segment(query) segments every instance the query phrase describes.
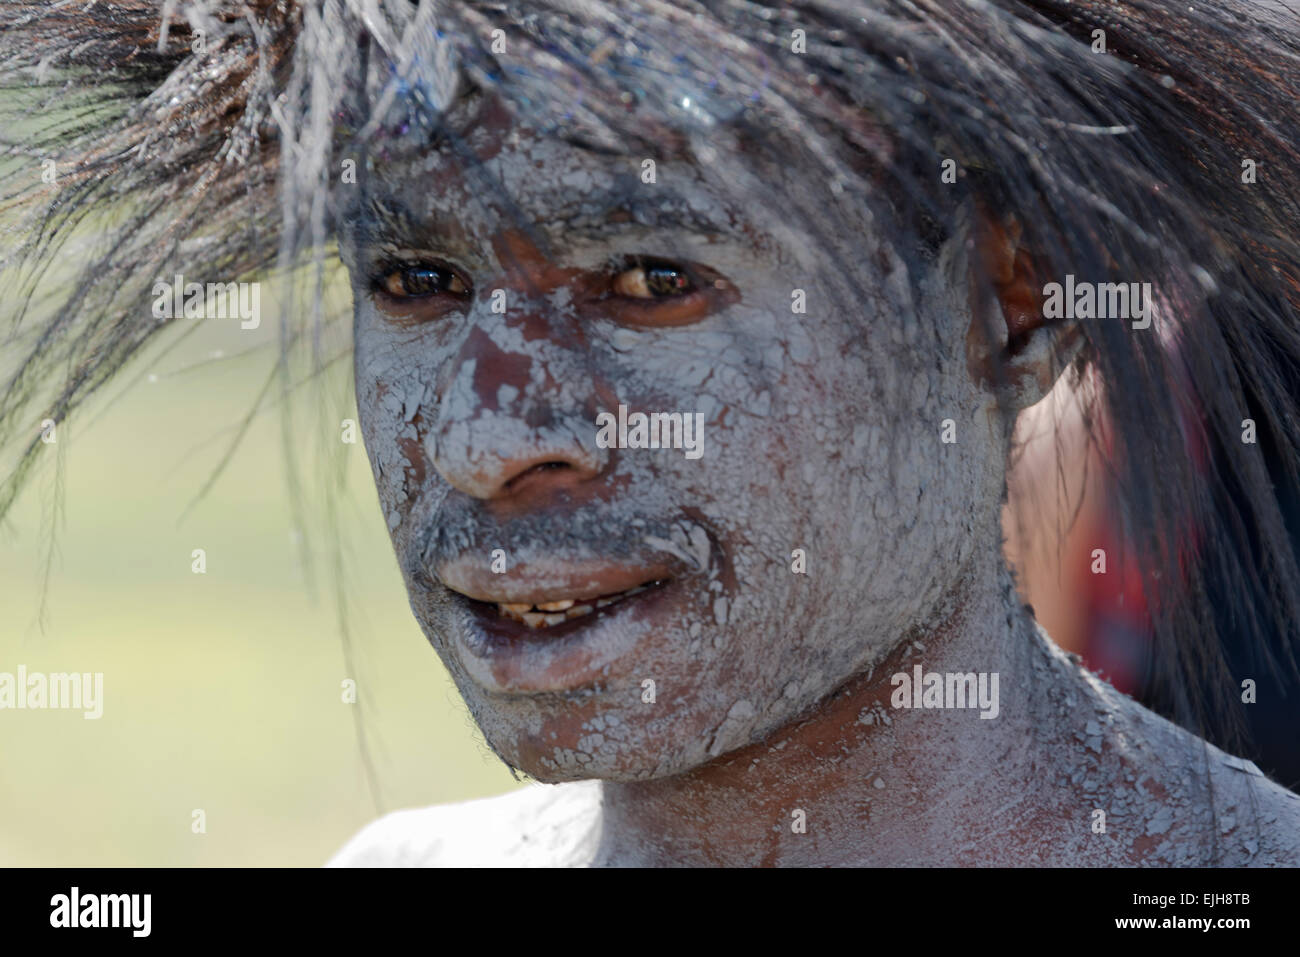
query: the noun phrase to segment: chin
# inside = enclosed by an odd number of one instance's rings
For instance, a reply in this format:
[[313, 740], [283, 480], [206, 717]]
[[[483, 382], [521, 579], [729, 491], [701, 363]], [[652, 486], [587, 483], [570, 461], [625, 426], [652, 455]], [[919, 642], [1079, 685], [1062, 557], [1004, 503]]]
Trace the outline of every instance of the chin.
[[508, 765], [546, 784], [579, 780], [642, 781], [684, 774], [753, 741], [791, 718], [805, 701], [806, 688], [791, 695], [788, 682], [774, 682], [768, 677], [790, 663], [766, 656], [746, 661], [756, 635], [770, 631], [758, 617], [702, 628], [713, 616], [713, 598], [705, 577], [673, 566], [646, 565], [618, 579], [589, 585], [584, 578], [568, 586], [576, 600], [596, 604], [582, 590], [611, 593], [631, 581], [635, 591], [588, 613], [534, 628], [505, 613], [495, 603], [471, 598], [418, 573], [413, 604], [427, 636], [448, 669], [488, 745]]
[[503, 699], [472, 688], [461, 691], [490, 748], [507, 764], [544, 784], [590, 779], [629, 782], [659, 779], [682, 774], [704, 765], [722, 753], [749, 743], [747, 736], [726, 730], [729, 716], [725, 710], [697, 709], [677, 701], [628, 706], [623, 691], [588, 691], [581, 694], [549, 695]]

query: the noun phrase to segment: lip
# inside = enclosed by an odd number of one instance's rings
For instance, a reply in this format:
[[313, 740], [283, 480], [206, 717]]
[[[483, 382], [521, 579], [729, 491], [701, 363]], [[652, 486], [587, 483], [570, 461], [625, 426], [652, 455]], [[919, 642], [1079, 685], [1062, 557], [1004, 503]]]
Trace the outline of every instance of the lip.
[[514, 568], [503, 574], [494, 573], [479, 556], [463, 556], [438, 567], [437, 576], [442, 583], [461, 596], [483, 603], [538, 603], [566, 599], [582, 602], [628, 590], [653, 581], [675, 578], [680, 570], [674, 562], [628, 563], [597, 559], [579, 560], [539, 560]]
[[[472, 563], [456, 560], [438, 568], [438, 577], [450, 592], [455, 613], [450, 638], [457, 657], [470, 677], [487, 691], [498, 694], [520, 695], [574, 691], [617, 679], [635, 664], [648, 662], [648, 647], [671, 629], [687, 590], [682, 568], [673, 562], [629, 563], [589, 560], [570, 562], [554, 560], [538, 561], [499, 575], [483, 570], [481, 560]], [[585, 602], [645, 585], [645, 590], [579, 617], [552, 626], [533, 629], [498, 612], [496, 602], [538, 603], [569, 598]]]

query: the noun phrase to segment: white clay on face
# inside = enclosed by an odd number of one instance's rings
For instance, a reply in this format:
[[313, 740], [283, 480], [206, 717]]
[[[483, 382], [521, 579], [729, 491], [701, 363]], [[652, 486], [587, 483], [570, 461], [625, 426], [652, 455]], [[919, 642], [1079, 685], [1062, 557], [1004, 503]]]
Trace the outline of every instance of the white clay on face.
[[[516, 225], [499, 208], [527, 210], [556, 267], [590, 270], [621, 251], [694, 259], [723, 275], [739, 290], [742, 301], [693, 325], [654, 329], [581, 318], [568, 289], [509, 289], [506, 314], [495, 313], [481, 293], [467, 311], [415, 329], [393, 327], [364, 296], [358, 298], [357, 370], [363, 422], [385, 512], [403, 517], [393, 536], [409, 580], [418, 575], [418, 552], [451, 477], [465, 493], [486, 497], [494, 461], [563, 447], [603, 470], [609, 453], [594, 446], [597, 379], [630, 406], [704, 412], [709, 454], [699, 459], [624, 450], [613, 463], [621, 494], [584, 513], [584, 532], [546, 541], [553, 529], [522, 516], [507, 530], [516, 562], [540, 559], [550, 549], [597, 556], [601, 542], [636, 521], [677, 527], [689, 549], [650, 533], [665, 553], [704, 552], [709, 565], [691, 579], [692, 605], [658, 640], [650, 660], [610, 662], [596, 717], [623, 719], [619, 735], [604, 734], [593, 752], [578, 749], [579, 736], [529, 772], [548, 778], [593, 773], [636, 777], [683, 769], [770, 731], [891, 650], [896, 636], [924, 621], [971, 553], [971, 528], [987, 529], [996, 509], [997, 479], [971, 462], [997, 459], [996, 436], [976, 419], [977, 405], [955, 334], [946, 355], [917, 349], [917, 311], [940, 312], [938, 326], [956, 331], [946, 287], [931, 286], [932, 301], [918, 304], [903, 265], [884, 243], [864, 233], [848, 261], [858, 296], [849, 310], [818, 282], [828, 264], [818, 262], [807, 236], [759, 208], [748, 213], [746, 238], [624, 223], [601, 240], [593, 230], [609, 193], [627, 180], [627, 163], [514, 131], [471, 181], [499, 183], [489, 195], [456, 178], [435, 200], [417, 190], [401, 198], [442, 221], [452, 209], [463, 238], [434, 254], [480, 267], [473, 279], [481, 292], [506, 281], [512, 264], [499, 258], [499, 233]], [[518, 733], [541, 734], [550, 716], [535, 703], [482, 699], [477, 663], [465, 660], [438, 635], [458, 625], [435, 612], [424, 624], [493, 745], [510, 760]], [[718, 223], [741, 215], [723, 191], [684, 163], [663, 162], [658, 183], [673, 183], [673, 201], [652, 193], [648, 201], [681, 205]], [[683, 690], [684, 704], [665, 748], [661, 728], [652, 747], [635, 687], [649, 673]], [[522, 371], [510, 382], [493, 385], [489, 403], [474, 386], [481, 371], [474, 350], [504, 357]], [[941, 459], [936, 424], [947, 416], [962, 422], [965, 447]], [[793, 546], [809, 549], [817, 572], [795, 578], [786, 560]], [[525, 335], [520, 315], [545, 316], [548, 336]], [[791, 312], [791, 289], [805, 289], [812, 306], [802, 315]], [[423, 483], [413, 486], [411, 456], [424, 456]], [[419, 401], [419, 429], [411, 427], [411, 401]], [[705, 523], [682, 521], [682, 509], [692, 509]], [[404, 174], [392, 170], [381, 181], [400, 184]], [[558, 223], [576, 223], [574, 239]]]
[[[582, 206], [618, 177], [607, 160], [524, 136], [486, 165], [537, 218], [556, 266], [587, 270], [617, 252], [689, 257], [722, 273], [741, 292], [741, 301], [693, 325], [649, 330], [582, 318], [567, 290], [515, 291], [505, 316], [477, 300], [468, 311], [415, 329], [393, 325], [358, 295], [357, 378], [366, 442], [416, 612], [497, 753], [542, 780], [605, 779], [599, 791], [580, 784], [508, 798], [518, 817], [491, 860], [592, 863], [1041, 863], [1045, 864], [1206, 863], [1214, 852], [1215, 814], [1233, 822], [1226, 860], [1276, 859], [1295, 847], [1294, 828], [1269, 838], [1246, 822], [1254, 805], [1280, 814], [1278, 793], [1220, 753], [1112, 691], [1051, 645], [1025, 614], [1000, 554], [999, 512], [1009, 425], [989, 394], [971, 380], [963, 339], [970, 324], [964, 236], [954, 236], [920, 281], [867, 225], [839, 252], [857, 292], [852, 304], [830, 294], [830, 279], [806, 235], [751, 203], [744, 241], [664, 227], [599, 236], [554, 225], [599, 214]], [[479, 548], [498, 531], [521, 562], [645, 545], [689, 568], [690, 600], [644, 655], [629, 662], [616, 635], [592, 650], [608, 680], [566, 695], [504, 697], [483, 692], [497, 677], [447, 639], [462, 624], [424, 568], [425, 546]], [[466, 509], [475, 466], [504, 455], [560, 447], [617, 477], [618, 494], [558, 520], [527, 514], [499, 527]], [[593, 443], [596, 383], [621, 402], [705, 412], [709, 454], [699, 460], [596, 449]], [[1002, 695], [996, 721], [965, 712], [891, 710], [885, 658], [891, 667], [998, 673]], [[481, 288], [510, 271], [496, 257], [492, 237], [512, 224], [474, 192], [449, 188], [434, 205], [457, 209], [465, 235], [447, 256], [472, 262]], [[716, 219], [737, 215], [722, 190], [666, 163], [659, 172]], [[452, 833], [476, 833], [473, 805], [427, 812], [444, 849]], [[476, 389], [477, 356], [512, 360], [520, 371], [511, 381]], [[786, 815], [795, 800], [814, 823], [808, 835], [791, 836]], [[1088, 828], [1096, 807], [1110, 814], [1111, 831], [1100, 840]], [[544, 316], [550, 335], [526, 336], [520, 315]], [[653, 678], [663, 709], [649, 711], [640, 696], [645, 678]], [[788, 557], [796, 546], [808, 553], [809, 573], [792, 575]], [[809, 294], [806, 314], [789, 312], [795, 287]], [[940, 442], [940, 422], [954, 422], [957, 442]], [[665, 822], [686, 822], [669, 846]], [[1214, 781], [1214, 802], [1199, 782], [1207, 769]], [[834, 711], [841, 697], [853, 706], [842, 721]], [[466, 860], [486, 853], [478, 840]]]

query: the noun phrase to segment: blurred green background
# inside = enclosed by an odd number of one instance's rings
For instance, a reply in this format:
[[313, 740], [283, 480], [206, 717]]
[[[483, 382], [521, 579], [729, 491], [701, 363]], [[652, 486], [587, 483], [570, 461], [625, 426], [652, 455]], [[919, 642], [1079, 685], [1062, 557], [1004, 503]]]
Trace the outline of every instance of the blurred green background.
[[[0, 865], [320, 865], [377, 812], [358, 743], [354, 712], [360, 706], [383, 810], [498, 794], [519, 786], [483, 742], [446, 673], [411, 615], [360, 442], [343, 446], [338, 421], [355, 416], [346, 359], [296, 393], [290, 428], [274, 400], [255, 417], [232, 459], [205, 497], [186, 510], [217, 467], [277, 360], [276, 311], [264, 283], [261, 328], [243, 331], [236, 320], [188, 320], [189, 334], [165, 355], [156, 347], [57, 431], [39, 470], [0, 530], [0, 671], [104, 672], [104, 715], [87, 721], [80, 711], [0, 710]], [[314, 452], [323, 440], [342, 454], [347, 480], [335, 528], [318, 505], [329, 464]], [[344, 541], [354, 670], [346, 666], [329, 555], [335, 541]], [[308, 508], [297, 518], [285, 480], [286, 441], [297, 458]], [[343, 703], [343, 679], [355, 678], [361, 705]], [[191, 572], [191, 551], [206, 549], [207, 574]], [[206, 834], [191, 831], [195, 809], [205, 811]], [[301, 542], [315, 558], [312, 588]]]

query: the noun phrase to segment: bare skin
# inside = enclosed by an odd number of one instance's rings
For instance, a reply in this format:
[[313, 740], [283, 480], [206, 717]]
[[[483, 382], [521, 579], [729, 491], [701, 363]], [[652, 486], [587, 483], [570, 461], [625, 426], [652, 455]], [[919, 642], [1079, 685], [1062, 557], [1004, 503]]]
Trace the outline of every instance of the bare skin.
[[[738, 202], [707, 170], [682, 159], [660, 161], [656, 183], [638, 185], [636, 160], [593, 154], [513, 126], [504, 110], [488, 106], [463, 134], [478, 163], [469, 171], [445, 149], [371, 157], [342, 253], [355, 281], [357, 394], [367, 449], [414, 611], [496, 753], [547, 786], [470, 804], [395, 814], [362, 831], [335, 864], [1274, 864], [1300, 861], [1300, 798], [1119, 695], [1052, 646], [1020, 605], [1000, 553], [999, 513], [1012, 417], [989, 386], [972, 332], [979, 308], [968, 293], [972, 271], [988, 267], [964, 234], [950, 239], [920, 282], [906, 282], [901, 259], [867, 214], [836, 250], [774, 213]], [[622, 404], [637, 410], [705, 413], [705, 455], [693, 461], [677, 450], [600, 448], [595, 415]], [[996, 719], [968, 710], [893, 708], [892, 676], [917, 664], [929, 671], [998, 673], [1001, 693]], [[1039, 330], [1015, 372], [1012, 414], [1050, 388], [1049, 360], [1067, 358], [1068, 342]], [[648, 590], [582, 618], [533, 630], [501, 613], [501, 605], [581, 604], [644, 584]], [[628, 253], [684, 265], [695, 291], [688, 296], [645, 296]], [[438, 292], [409, 296], [411, 263]], [[807, 312], [791, 311], [793, 290], [805, 291]], [[958, 441], [940, 443], [944, 420], [952, 420]], [[776, 190], [806, 188], [794, 174]]]
[[[330, 863], [337, 866], [585, 866], [654, 865], [765, 866], [850, 865], [883, 866], [1294, 866], [1300, 858], [1300, 796], [1269, 781], [1250, 763], [1231, 757], [1153, 714], [1104, 683], [1051, 643], [1007, 592], [991, 603], [1004, 609], [1002, 641], [1009, 632], [1018, 635], [1020, 654], [1002, 657], [1004, 681], [1031, 689], [1024, 708], [984, 723], [968, 712], [891, 710], [886, 674], [918, 662], [959, 670], [979, 641], [960, 620], [922, 649], [910, 642], [886, 664], [837, 692], [809, 717], [687, 774], [648, 783], [587, 782], [533, 787], [502, 797], [388, 815], [363, 831]], [[797, 806], [807, 814], [806, 833], [791, 831], [791, 813]], [[1106, 811], [1106, 832], [1094, 831], [1095, 809]]]

